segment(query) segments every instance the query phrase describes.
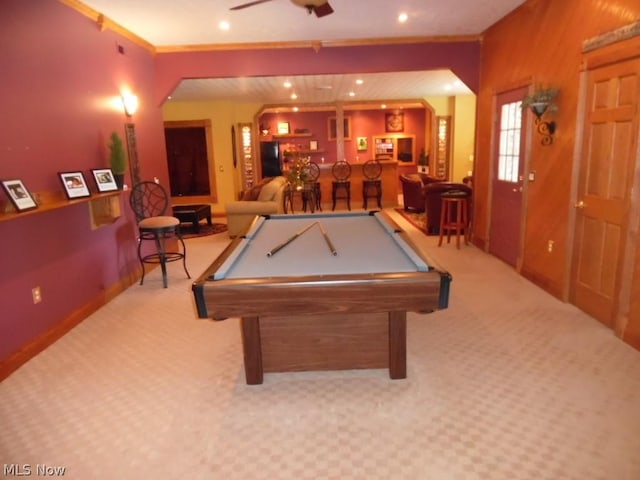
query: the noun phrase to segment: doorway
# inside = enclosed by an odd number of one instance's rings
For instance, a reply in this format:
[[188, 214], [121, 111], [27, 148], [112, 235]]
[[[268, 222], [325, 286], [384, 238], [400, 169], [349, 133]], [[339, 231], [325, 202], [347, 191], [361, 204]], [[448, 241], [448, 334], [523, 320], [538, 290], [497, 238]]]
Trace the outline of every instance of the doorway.
[[496, 128], [494, 132], [494, 144], [492, 176], [492, 190], [489, 252], [513, 267], [517, 266], [521, 251], [522, 202], [524, 159], [524, 128], [526, 117], [522, 114], [521, 101], [527, 92], [526, 87], [498, 94], [496, 100]]
[[171, 197], [190, 197], [188, 200], [208, 202], [215, 201], [214, 188], [215, 184], [212, 180], [214, 169], [209, 166], [214, 164], [211, 160], [210, 136], [210, 122], [206, 120], [165, 122], [165, 138]]
[[581, 153], [579, 164], [570, 296], [571, 302], [610, 328], [616, 328], [616, 316], [628, 301], [624, 297], [629, 288], [633, 272], [629, 269], [638, 240], [628, 236], [634, 207], [631, 197], [634, 185], [634, 174], [639, 153], [638, 142], [640, 99], [640, 58], [590, 66], [586, 73], [585, 113]]

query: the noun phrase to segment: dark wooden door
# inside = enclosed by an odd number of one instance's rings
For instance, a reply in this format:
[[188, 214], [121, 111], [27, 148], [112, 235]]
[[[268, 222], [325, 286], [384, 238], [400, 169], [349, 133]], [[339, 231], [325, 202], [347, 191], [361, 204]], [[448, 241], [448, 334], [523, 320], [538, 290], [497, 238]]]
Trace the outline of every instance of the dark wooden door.
[[527, 88], [522, 88], [497, 95], [495, 137], [494, 141], [495, 149], [493, 156], [492, 195], [489, 251], [498, 258], [515, 267], [520, 256], [521, 242], [522, 207], [522, 193], [524, 162], [524, 136], [526, 117], [521, 111], [520, 102], [527, 92]]
[[165, 138], [170, 181], [171, 197], [205, 195], [210, 195], [208, 156], [207, 152], [206, 131], [205, 127], [185, 127], [175, 128], [165, 127]]
[[636, 157], [638, 153], [638, 139], [640, 96], [640, 58], [597, 68], [588, 72], [586, 103], [586, 116], [578, 188], [571, 299], [574, 304], [608, 326], [613, 327], [619, 298], [621, 274], [624, 265], [632, 187]]

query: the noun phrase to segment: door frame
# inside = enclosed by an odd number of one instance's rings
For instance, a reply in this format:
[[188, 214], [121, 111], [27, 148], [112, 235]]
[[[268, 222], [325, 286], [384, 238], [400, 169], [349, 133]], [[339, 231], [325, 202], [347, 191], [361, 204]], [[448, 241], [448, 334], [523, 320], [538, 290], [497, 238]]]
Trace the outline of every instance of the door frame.
[[[575, 269], [577, 212], [575, 206], [579, 200], [578, 193], [580, 173], [582, 165], [583, 147], [586, 124], [587, 92], [590, 71], [601, 67], [626, 61], [637, 57], [640, 50], [640, 36], [634, 36], [591, 50], [584, 50], [579, 78], [579, 82], [574, 151], [570, 197], [572, 207], [569, 215], [567, 244], [565, 289], [563, 298], [571, 302], [575, 289]], [[620, 288], [614, 307], [613, 322], [612, 328], [617, 336], [622, 337], [629, 320], [629, 313], [631, 302], [631, 293], [635, 270], [635, 256], [640, 254], [640, 122], [638, 123], [635, 159], [635, 165], [628, 206], [628, 223], [622, 248], [623, 261], [617, 282]]]
[[[211, 120], [207, 119], [202, 120], [168, 121], [163, 121], [163, 136], [165, 128], [191, 128], [196, 127], [205, 129], [205, 134], [209, 175], [210, 195], [197, 195], [185, 197], [184, 196], [176, 197], [171, 197], [172, 203], [187, 203], [191, 204], [206, 203], [217, 203], [217, 190], [215, 164], [213, 149], [212, 137]], [[168, 162], [168, 158], [164, 161]]]
[[[497, 175], [495, 158], [499, 144], [497, 133], [499, 132], [497, 107], [498, 109], [497, 97], [507, 92], [522, 89], [532, 89], [532, 85], [536, 83], [532, 77], [528, 78], [494, 89], [492, 99], [492, 122], [490, 146], [491, 158], [489, 167], [487, 219], [484, 235], [487, 240], [484, 245], [484, 252], [490, 253], [491, 241], [491, 229], [493, 210], [493, 194], [494, 176]], [[522, 169], [523, 175], [520, 220], [520, 232], [518, 242], [518, 254], [515, 266], [515, 270], [520, 273], [522, 269], [526, 222], [528, 203], [528, 179], [532, 154], [533, 133], [527, 113], [523, 111], [523, 119], [520, 133], [524, 136], [524, 150], [521, 156], [523, 162]]]

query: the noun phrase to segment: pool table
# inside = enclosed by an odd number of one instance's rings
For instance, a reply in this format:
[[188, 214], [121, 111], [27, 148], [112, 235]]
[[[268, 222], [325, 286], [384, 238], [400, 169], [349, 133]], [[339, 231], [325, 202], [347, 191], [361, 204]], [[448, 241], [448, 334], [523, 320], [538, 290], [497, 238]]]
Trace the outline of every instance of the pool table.
[[234, 239], [192, 286], [199, 318], [219, 320], [240, 316], [246, 383], [259, 384], [263, 382], [263, 372], [388, 368], [391, 379], [406, 378], [406, 311], [429, 313], [447, 307], [451, 275], [437, 267], [417, 249], [408, 236], [385, 212], [361, 212], [257, 216], [245, 234]]

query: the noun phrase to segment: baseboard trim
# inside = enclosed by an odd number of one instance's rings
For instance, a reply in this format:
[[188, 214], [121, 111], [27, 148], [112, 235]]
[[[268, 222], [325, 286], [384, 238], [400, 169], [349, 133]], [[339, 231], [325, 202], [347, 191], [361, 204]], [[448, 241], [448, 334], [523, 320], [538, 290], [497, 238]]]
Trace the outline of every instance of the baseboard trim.
[[139, 280], [141, 276], [141, 270], [138, 269], [129, 275], [120, 279], [117, 283], [111, 286], [86, 304], [77, 309], [64, 319], [31, 341], [16, 352], [0, 362], [0, 381], [4, 380], [19, 368], [31, 359], [54, 343], [96, 311]]

